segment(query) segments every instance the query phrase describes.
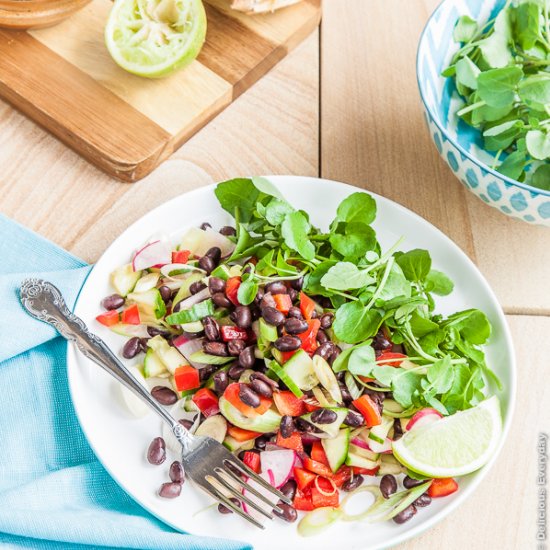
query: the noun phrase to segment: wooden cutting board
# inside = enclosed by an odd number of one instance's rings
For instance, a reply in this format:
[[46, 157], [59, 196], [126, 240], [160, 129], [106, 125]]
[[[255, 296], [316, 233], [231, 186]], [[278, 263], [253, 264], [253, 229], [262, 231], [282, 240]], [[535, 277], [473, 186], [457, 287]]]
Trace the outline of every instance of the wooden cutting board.
[[122, 70], [111, 59], [104, 44], [103, 30], [112, 2], [108, 0], [93, 0], [86, 8], [55, 27], [25, 32], [0, 30], [0, 95], [94, 164], [118, 179], [131, 182], [143, 178], [210, 120], [266, 73], [320, 24], [321, 0], [307, 0], [273, 13], [251, 16], [229, 9], [230, 0], [204, 0], [208, 21], [206, 42], [197, 60], [183, 70], [164, 79], [152, 80], [137, 77]]

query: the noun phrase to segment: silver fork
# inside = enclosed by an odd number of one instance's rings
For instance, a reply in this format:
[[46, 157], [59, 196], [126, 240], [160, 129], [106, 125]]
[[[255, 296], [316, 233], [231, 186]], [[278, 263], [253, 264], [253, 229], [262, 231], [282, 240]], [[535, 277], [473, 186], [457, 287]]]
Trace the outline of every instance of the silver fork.
[[[150, 406], [169, 426], [182, 447], [181, 460], [187, 476], [202, 489], [212, 497], [259, 528], [265, 528], [261, 523], [228, 498], [228, 493], [266, 518], [273, 519], [273, 512], [284, 513], [278, 506], [279, 501], [290, 504], [290, 499], [268, 483], [238, 459], [221, 444], [210, 437], [193, 435], [187, 430], [153, 399], [147, 389], [140, 384], [101, 339], [90, 331], [82, 320], [70, 312], [59, 290], [51, 283], [38, 279], [27, 279], [21, 283], [20, 294], [21, 303], [30, 315], [55, 327], [60, 334], [69, 341], [74, 342], [81, 352], [108, 372]], [[253, 500], [242, 492], [243, 488], [257, 499]], [[258, 486], [262, 487], [272, 498], [257, 490]], [[250, 484], [250, 479], [256, 483], [256, 488]], [[266, 506], [259, 506], [258, 500]]]

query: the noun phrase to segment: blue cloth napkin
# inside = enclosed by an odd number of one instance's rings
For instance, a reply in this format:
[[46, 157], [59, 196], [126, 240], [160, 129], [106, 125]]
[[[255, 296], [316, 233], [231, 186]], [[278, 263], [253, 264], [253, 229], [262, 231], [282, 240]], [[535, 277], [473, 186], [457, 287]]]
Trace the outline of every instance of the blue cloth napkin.
[[251, 547], [233, 541], [199, 537], [177, 532], [160, 522], [137, 504], [113, 481], [92, 452], [78, 423], [69, 393], [66, 369], [66, 343], [49, 325], [36, 321], [26, 314], [19, 303], [18, 290], [21, 281], [28, 276], [38, 276], [55, 284], [63, 293], [69, 306], [73, 305], [91, 267], [44, 239], [0, 215], [0, 302], [2, 309], [0, 320], [0, 548], [11, 548], [83, 550], [93, 548], [220, 550], [246, 549]]

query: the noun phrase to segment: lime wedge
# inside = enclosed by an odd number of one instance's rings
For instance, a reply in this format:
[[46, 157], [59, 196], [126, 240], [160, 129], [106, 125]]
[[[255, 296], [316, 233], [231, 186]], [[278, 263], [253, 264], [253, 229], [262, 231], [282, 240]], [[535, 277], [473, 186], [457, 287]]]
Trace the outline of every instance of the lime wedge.
[[468, 474], [482, 467], [494, 454], [501, 438], [502, 424], [499, 399], [494, 396], [474, 407], [405, 433], [402, 438], [392, 444], [394, 455], [402, 464], [413, 471], [432, 478], [446, 478]]
[[197, 57], [205, 40], [207, 23], [205, 11], [201, 0], [116, 0], [110, 13], [105, 32], [106, 45], [114, 61], [121, 67], [129, 72], [143, 77], [154, 78], [165, 76], [187, 65]]

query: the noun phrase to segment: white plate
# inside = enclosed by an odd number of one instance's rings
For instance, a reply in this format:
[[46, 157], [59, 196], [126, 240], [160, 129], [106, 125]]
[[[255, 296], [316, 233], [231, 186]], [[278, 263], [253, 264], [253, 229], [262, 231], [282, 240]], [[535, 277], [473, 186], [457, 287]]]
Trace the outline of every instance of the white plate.
[[[320, 550], [339, 548], [354, 549], [375, 549], [393, 546], [434, 525], [468, 497], [486, 474], [496, 457], [480, 471], [460, 481], [460, 490], [450, 497], [434, 501], [430, 507], [420, 510], [414, 519], [401, 526], [388, 522], [383, 524], [353, 523], [337, 523], [318, 537], [300, 538], [295, 527], [276, 520], [261, 532], [234, 515], [222, 516], [213, 508], [201, 511], [212, 502], [187, 482], [179, 500], [165, 500], [156, 496], [156, 490], [167, 478], [168, 465], [177, 457], [169, 456], [164, 466], [151, 466], [146, 462], [145, 451], [151, 439], [160, 434], [160, 422], [153, 413], [144, 419], [131, 419], [117, 397], [116, 381], [69, 346], [68, 351], [68, 371], [71, 394], [80, 423], [96, 455], [113, 478], [141, 505], [160, 519], [176, 529], [199, 535], [232, 538], [245, 541], [260, 549], [280, 550], [283, 539], [285, 548]], [[488, 363], [500, 377], [504, 386], [501, 396], [504, 419], [504, 438], [510, 425], [515, 395], [515, 364], [511, 338], [502, 310], [483, 276], [462, 251], [440, 231], [414, 213], [383, 197], [375, 196], [379, 209], [374, 227], [385, 250], [401, 236], [407, 237], [400, 249], [425, 248], [431, 252], [434, 267], [447, 273], [456, 284], [452, 296], [437, 300], [438, 311], [445, 314], [472, 307], [480, 308], [488, 315], [494, 330], [487, 351]], [[219, 206], [213, 192], [213, 185], [180, 196], [151, 211], [127, 229], [107, 250], [94, 267], [79, 296], [75, 312], [104, 339], [116, 353], [121, 349], [125, 339], [98, 325], [95, 321], [101, 298], [113, 292], [108, 283], [110, 271], [129, 260], [133, 251], [154, 234], [165, 233], [177, 240], [186, 228], [207, 221], [217, 228], [230, 223], [231, 219]], [[303, 177], [269, 177], [293, 205], [309, 212], [313, 223], [326, 228], [334, 216], [336, 207], [341, 200], [358, 189], [338, 182]]]

